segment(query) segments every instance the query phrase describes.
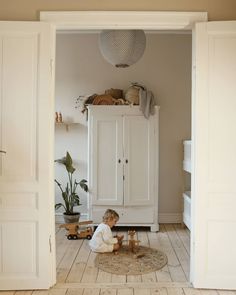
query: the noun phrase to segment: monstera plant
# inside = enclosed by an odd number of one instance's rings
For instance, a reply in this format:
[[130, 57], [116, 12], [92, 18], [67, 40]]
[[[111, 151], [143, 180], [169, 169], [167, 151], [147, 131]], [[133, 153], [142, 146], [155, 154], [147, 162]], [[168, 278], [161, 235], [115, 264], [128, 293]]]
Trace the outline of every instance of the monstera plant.
[[73, 174], [76, 170], [73, 166], [73, 161], [69, 153], [70, 152], [67, 152], [65, 157], [56, 160], [54, 161], [58, 163], [64, 165], [68, 175], [68, 181], [64, 187], [63, 188], [61, 183], [59, 183], [55, 178], [55, 181], [57, 184], [60, 190], [62, 195], [63, 203], [59, 203], [55, 204], [55, 208], [56, 210], [62, 207], [64, 208], [64, 219], [66, 223], [69, 223], [78, 222], [80, 216], [80, 212], [74, 212], [74, 208], [75, 206], [79, 206], [81, 205], [80, 200], [80, 198], [77, 192], [78, 185], [79, 186], [86, 192], [88, 191], [87, 180], [83, 179], [78, 182], [75, 178], [74, 180]]

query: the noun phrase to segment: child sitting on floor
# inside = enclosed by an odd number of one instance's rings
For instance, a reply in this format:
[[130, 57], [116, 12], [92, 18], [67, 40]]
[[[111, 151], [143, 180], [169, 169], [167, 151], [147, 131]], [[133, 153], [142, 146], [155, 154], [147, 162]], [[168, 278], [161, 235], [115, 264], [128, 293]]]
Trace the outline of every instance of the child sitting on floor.
[[96, 252], [100, 252], [100, 253], [116, 251], [120, 248], [123, 238], [123, 236], [118, 236], [114, 237], [113, 238], [111, 229], [116, 223], [119, 219], [119, 216], [117, 212], [111, 209], [107, 209], [103, 217], [103, 222], [99, 224], [93, 235], [93, 236], [89, 243], [90, 246], [92, 251]]

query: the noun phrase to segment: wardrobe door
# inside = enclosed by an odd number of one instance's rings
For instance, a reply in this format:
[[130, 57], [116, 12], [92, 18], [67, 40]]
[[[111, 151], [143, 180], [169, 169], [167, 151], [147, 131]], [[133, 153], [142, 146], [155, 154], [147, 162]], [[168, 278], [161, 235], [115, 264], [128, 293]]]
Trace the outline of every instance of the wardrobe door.
[[141, 115], [135, 116], [124, 116], [124, 179], [124, 201], [125, 205], [149, 205], [153, 204], [154, 196], [154, 167], [155, 163], [154, 150], [154, 123], [153, 116], [148, 120]]
[[89, 138], [90, 142], [89, 145], [90, 149], [89, 156], [90, 167], [89, 178], [89, 186], [93, 205], [123, 205], [123, 175], [122, 146], [122, 116], [112, 115], [106, 114], [105, 116], [99, 112], [99, 106], [97, 110], [90, 110], [90, 117]]

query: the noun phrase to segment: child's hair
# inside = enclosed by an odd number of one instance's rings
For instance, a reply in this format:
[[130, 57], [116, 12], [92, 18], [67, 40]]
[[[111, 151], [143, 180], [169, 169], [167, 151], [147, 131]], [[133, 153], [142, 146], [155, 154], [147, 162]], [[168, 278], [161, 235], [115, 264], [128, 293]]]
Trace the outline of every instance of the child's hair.
[[104, 214], [103, 217], [103, 222], [105, 222], [105, 223], [110, 220], [113, 219], [117, 219], [117, 220], [119, 219], [119, 215], [116, 211], [111, 209], [107, 209]]

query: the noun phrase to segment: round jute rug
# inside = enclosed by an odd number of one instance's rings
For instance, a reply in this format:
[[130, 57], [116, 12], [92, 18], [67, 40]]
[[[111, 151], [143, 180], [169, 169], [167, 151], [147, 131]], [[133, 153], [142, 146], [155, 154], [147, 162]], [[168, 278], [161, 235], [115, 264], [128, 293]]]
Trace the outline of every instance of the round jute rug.
[[111, 253], [100, 253], [96, 256], [95, 261], [95, 266], [104, 271], [110, 273], [121, 275], [136, 275], [143, 274], [155, 271], [160, 269], [167, 264], [167, 257], [162, 251], [147, 247], [139, 246], [139, 250], [136, 254], [132, 253], [127, 246], [122, 246], [120, 250], [119, 250], [117, 254]]

